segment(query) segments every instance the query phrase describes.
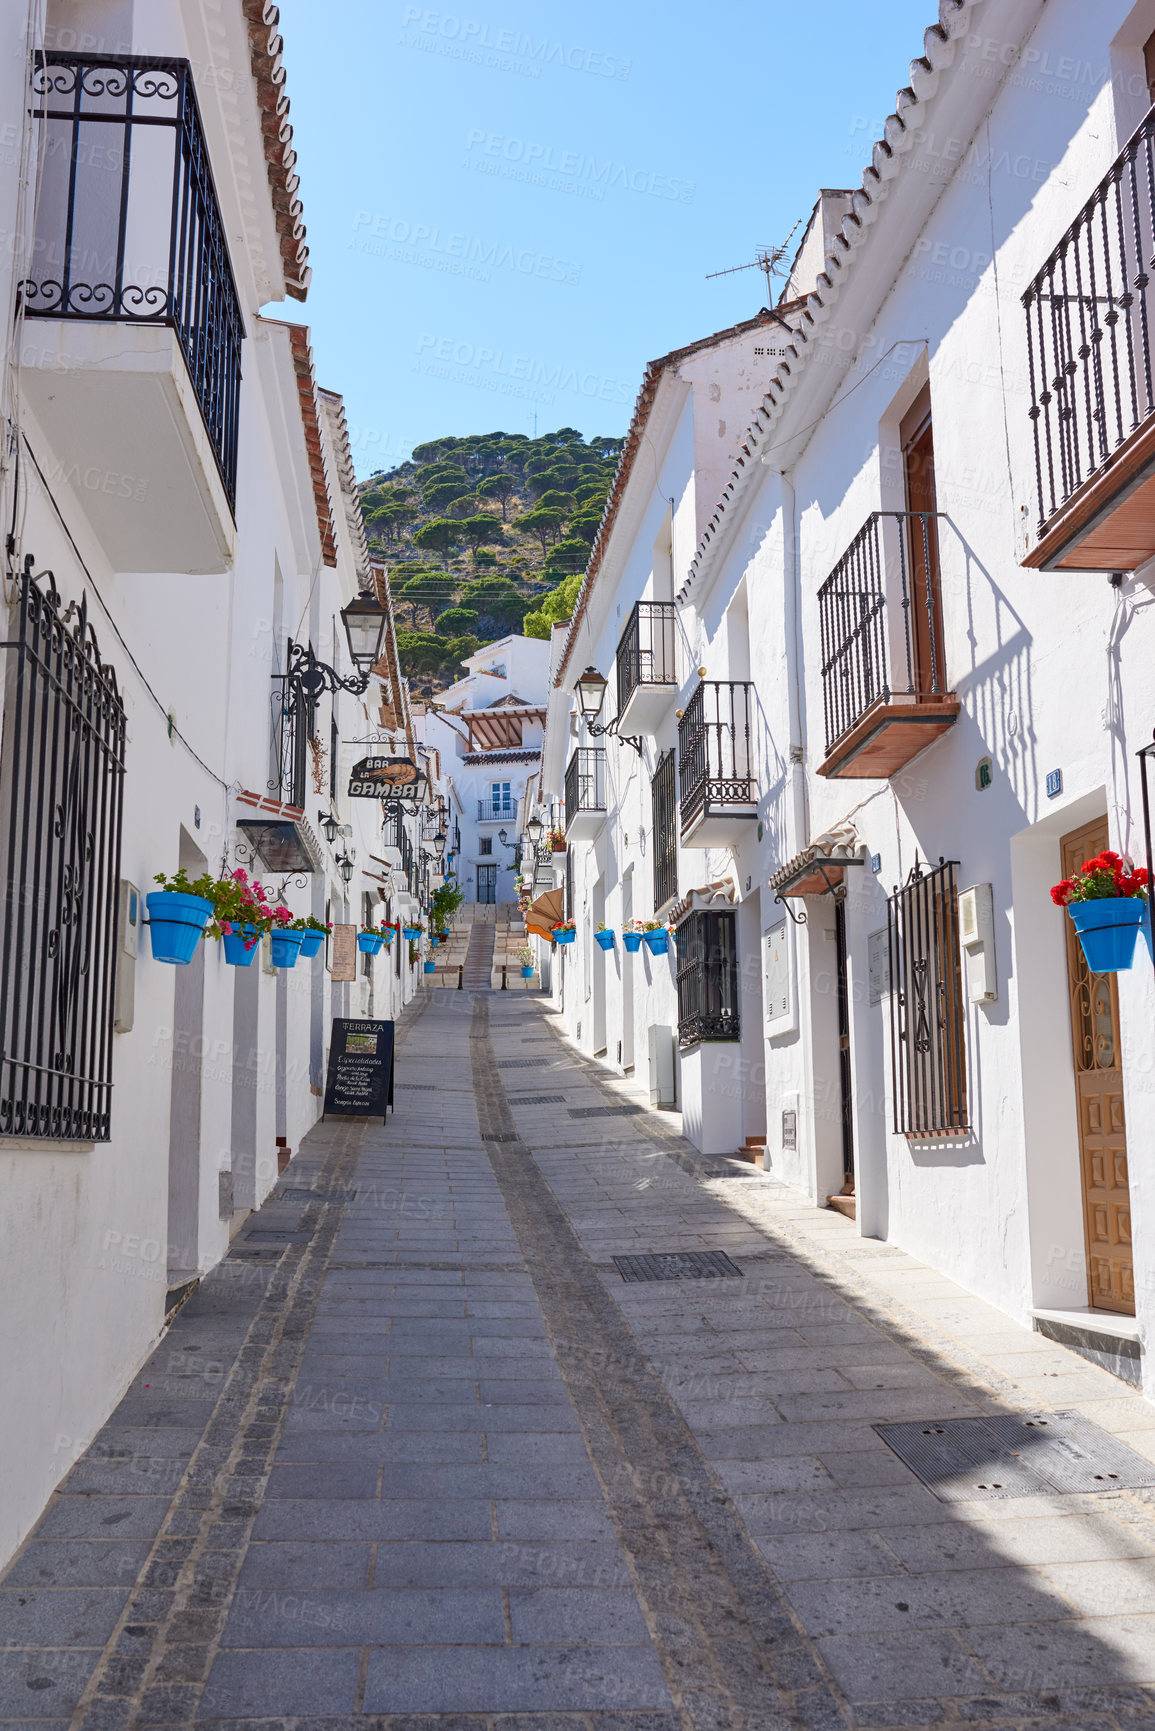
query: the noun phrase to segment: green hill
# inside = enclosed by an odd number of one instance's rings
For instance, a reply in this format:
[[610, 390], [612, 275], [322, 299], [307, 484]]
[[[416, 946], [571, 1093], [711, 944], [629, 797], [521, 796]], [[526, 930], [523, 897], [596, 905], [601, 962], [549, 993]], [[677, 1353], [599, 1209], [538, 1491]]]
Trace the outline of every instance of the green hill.
[[433, 691], [459, 677], [461, 657], [512, 631], [548, 638], [551, 622], [567, 616], [579, 586], [613, 478], [622, 439], [606, 437], [587, 439], [570, 427], [536, 437], [501, 432], [433, 440], [415, 449], [411, 459], [390, 471], [377, 471], [360, 489], [370, 548], [387, 563], [397, 610], [400, 654], [405, 673]]

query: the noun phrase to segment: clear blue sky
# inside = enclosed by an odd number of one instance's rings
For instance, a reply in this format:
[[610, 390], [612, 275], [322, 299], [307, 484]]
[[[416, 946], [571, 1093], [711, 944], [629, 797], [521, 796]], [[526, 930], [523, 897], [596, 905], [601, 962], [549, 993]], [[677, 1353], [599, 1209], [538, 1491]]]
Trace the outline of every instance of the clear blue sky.
[[706, 274], [753, 259], [757, 246], [779, 244], [810, 210], [818, 187], [854, 186], [935, 10], [929, 0], [883, 0], [865, 15], [859, 0], [749, 6], [586, 0], [579, 11], [551, 0], [466, 0], [461, 11], [438, 11], [397, 0], [280, 0], [286, 65], [314, 278], [306, 306], [321, 383], [345, 396], [359, 475], [400, 462], [417, 442], [452, 432], [537, 431], [572, 425], [588, 436], [624, 432], [646, 360], [752, 314], [765, 302], [765, 280], [757, 269], [709, 282]]

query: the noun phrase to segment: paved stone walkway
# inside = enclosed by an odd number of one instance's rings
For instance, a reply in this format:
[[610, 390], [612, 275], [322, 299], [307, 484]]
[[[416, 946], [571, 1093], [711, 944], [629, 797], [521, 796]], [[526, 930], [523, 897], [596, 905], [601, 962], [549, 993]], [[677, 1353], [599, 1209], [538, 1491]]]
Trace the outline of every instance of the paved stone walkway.
[[[221, 1268], [203, 1281], [0, 1585], [0, 1724], [8, 1731], [119, 1731], [204, 1724], [338, 1731], [354, 1721], [387, 1731], [722, 1731], [948, 1725], [1135, 1731], [1155, 1727], [1155, 1492], [1138, 1491], [946, 1505], [924, 1488], [870, 1428], [878, 1422], [1075, 1406], [1155, 1459], [1155, 1408], [1070, 1353], [1026, 1332], [907, 1257], [731, 1162], [706, 1162], [557, 1039], [535, 997], [435, 992], [400, 1027], [396, 1113], [386, 1125], [319, 1125]], [[625, 1284], [612, 1256], [675, 1250], [726, 1250], [743, 1278]]]

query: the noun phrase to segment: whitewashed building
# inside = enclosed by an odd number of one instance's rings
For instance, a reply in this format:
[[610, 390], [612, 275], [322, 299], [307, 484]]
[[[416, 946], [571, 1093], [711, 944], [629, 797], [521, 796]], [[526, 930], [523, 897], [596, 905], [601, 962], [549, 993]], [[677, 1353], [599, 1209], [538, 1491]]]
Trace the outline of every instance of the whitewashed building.
[[[1129, 971], [1092, 977], [1050, 886], [1103, 846], [1145, 860], [1142, 750], [1154, 730], [1155, 402], [1150, 278], [1155, 5], [965, 1], [942, 7], [858, 188], [823, 193], [778, 312], [793, 331], [759, 378], [719, 488], [666, 430], [649, 369], [558, 676], [572, 694], [587, 663], [611, 680], [599, 727], [616, 716], [615, 733], [583, 736], [575, 749], [604, 752], [604, 799], [571, 801], [571, 906], [580, 928], [555, 987], [573, 1036], [623, 1070], [641, 1064], [650, 1027], [679, 1030], [678, 1099], [695, 1142], [722, 1153], [764, 1138], [766, 1168], [808, 1196], [856, 1216], [860, 1232], [893, 1240], [1000, 1307], [1155, 1390], [1155, 1172], [1150, 1159], [1155, 991], [1145, 943]], [[662, 958], [597, 951], [591, 929], [653, 910], [678, 925], [677, 954]], [[547, 792], [560, 793], [563, 751], [549, 738]], [[698, 389], [679, 382], [688, 428]], [[656, 460], [633, 461], [643, 435]]]
[[515, 898], [516, 855], [526, 789], [537, 782], [545, 720], [549, 650], [547, 642], [514, 634], [486, 645], [462, 662], [467, 674], [439, 694], [435, 704], [416, 705], [415, 724], [420, 740], [439, 754], [441, 783], [450, 811], [449, 867], [470, 904], [511, 903]]
[[[221, 1257], [321, 1109], [331, 1016], [395, 1014], [416, 983], [407, 950], [337, 965], [334, 947], [286, 972], [264, 950], [249, 968], [228, 966], [217, 944], [202, 943], [186, 967], [154, 960], [142, 905], [157, 873], [252, 870], [298, 914], [356, 923], [399, 893], [383, 850], [381, 801], [348, 798], [350, 764], [376, 749], [417, 758], [383, 580], [369, 569], [340, 398], [316, 387], [307, 328], [260, 314], [269, 303], [306, 297], [309, 276], [275, 7], [264, 0], [3, 0], [0, 108], [12, 122], [13, 148], [0, 158], [0, 298], [4, 431], [0, 499], [6, 535], [0, 826], [7, 896], [0, 911], [0, 1451], [0, 1562], [18, 1545], [51, 1491], [128, 1386], [183, 1291]], [[341, 614], [365, 588], [376, 593], [382, 634], [372, 670], [354, 665]], [[407, 819], [406, 859], [419, 849]]]

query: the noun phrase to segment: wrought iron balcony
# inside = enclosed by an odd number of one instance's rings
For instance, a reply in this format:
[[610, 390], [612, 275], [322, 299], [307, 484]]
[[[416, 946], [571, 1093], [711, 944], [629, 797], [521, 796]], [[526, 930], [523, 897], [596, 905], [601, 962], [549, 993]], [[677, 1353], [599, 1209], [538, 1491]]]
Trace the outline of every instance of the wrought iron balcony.
[[565, 778], [565, 825], [567, 841], [591, 839], [599, 833], [606, 820], [606, 751], [599, 747], [580, 747], [575, 750], [567, 766]]
[[680, 789], [681, 844], [704, 847], [739, 843], [758, 814], [752, 723], [754, 711], [753, 686], [747, 681], [702, 681], [689, 700], [679, 723], [678, 769]]
[[672, 602], [637, 602], [632, 610], [618, 645], [616, 656], [618, 733], [624, 736], [640, 734], [652, 735], [665, 717], [676, 689], [676, 609]]
[[[184, 60], [45, 52], [36, 58], [29, 106], [43, 128], [33, 267], [20, 292], [27, 317], [68, 322], [68, 336], [45, 334], [39, 370], [47, 383], [68, 375], [58, 415], [62, 435], [85, 410], [78, 377], [91, 399], [93, 382], [104, 385], [88, 410], [90, 439], [105, 430], [102, 460], [137, 483], [132, 497], [138, 534], [150, 511], [190, 510], [181, 497], [177, 468], [214, 467], [230, 513], [235, 505], [243, 321], [190, 67]], [[190, 429], [182, 401], [190, 386], [201, 424]], [[180, 410], [175, 432], [165, 428], [161, 409]], [[174, 378], [174, 343], [186, 377]], [[114, 501], [121, 516], [128, 516], [123, 495]], [[126, 352], [125, 326], [137, 331]]]
[[382, 857], [392, 866], [402, 867], [404, 859], [404, 846], [405, 830], [404, 817], [399, 807], [393, 806], [384, 813], [381, 841]]
[[482, 800], [478, 799], [478, 822], [507, 822], [516, 818], [518, 811], [518, 804], [512, 800], [504, 801]]
[[[939, 584], [938, 514], [925, 512], [877, 512], [871, 515], [820, 589], [819, 600], [826, 755], [818, 773], [834, 778], [886, 778], [893, 774], [956, 721], [960, 701], [946, 689]], [[899, 675], [892, 685], [892, 666]]]
[[1039, 511], [1037, 543], [1022, 562], [1039, 569], [1132, 570], [1155, 553], [1155, 356], [1152, 351], [1152, 235], [1155, 224], [1155, 115], [1153, 111], [1141, 124], [1024, 293]]

